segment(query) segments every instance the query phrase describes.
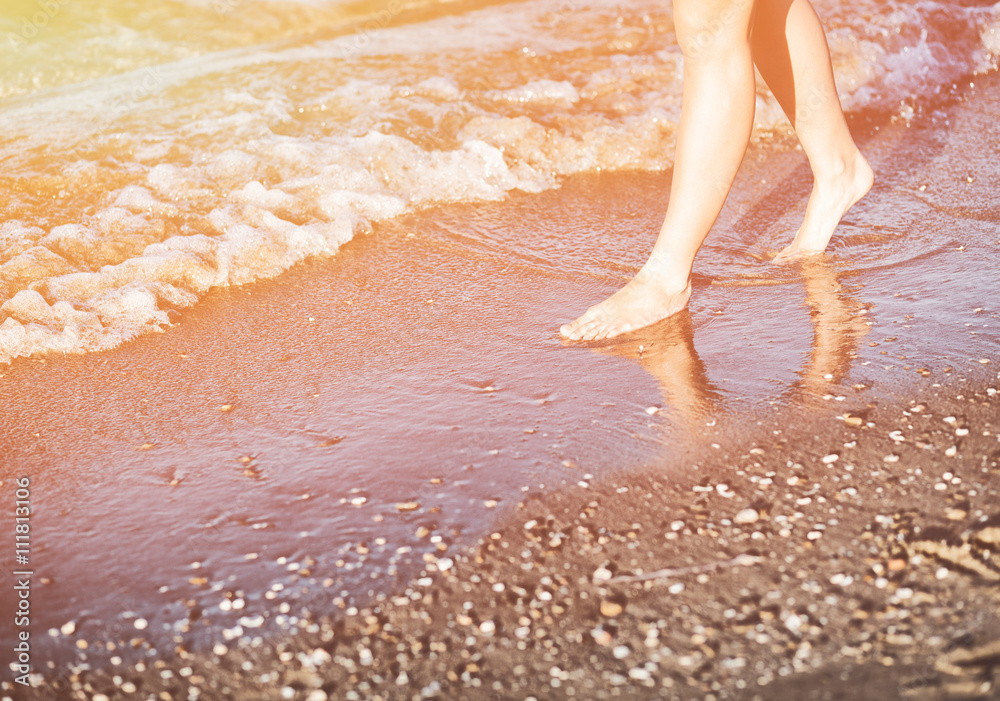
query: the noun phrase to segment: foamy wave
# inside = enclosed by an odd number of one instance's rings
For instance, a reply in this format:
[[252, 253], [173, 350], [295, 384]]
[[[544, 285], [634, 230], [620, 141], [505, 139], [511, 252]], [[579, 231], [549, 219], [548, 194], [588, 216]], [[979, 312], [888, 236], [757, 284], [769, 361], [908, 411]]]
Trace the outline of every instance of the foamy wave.
[[[555, 187], [565, 175], [591, 171], [669, 168], [680, 107], [682, 59], [673, 37], [672, 20], [659, 3], [595, 0], [583, 8], [559, 0], [531, 0], [403, 26], [377, 26], [360, 36], [340, 36], [186, 59], [26, 98], [0, 111], [1, 152], [19, 194], [0, 205], [0, 361], [49, 351], [82, 352], [111, 348], [128, 339], [166, 327], [211, 289], [276, 276], [309, 256], [329, 255], [375, 222], [433, 203], [500, 199], [513, 190], [536, 192]], [[909, 109], [964, 74], [995, 68], [1000, 49], [1000, 7], [962, 7], [949, 4], [826, 0], [817, 6], [826, 23], [842, 101], [850, 109]], [[755, 139], [790, 128], [774, 98], [759, 86]], [[151, 57], [183, 53], [181, 47], [156, 45]], [[244, 9], [267, 13], [274, 2]], [[247, 16], [240, 20], [257, 26], [264, 18]]]

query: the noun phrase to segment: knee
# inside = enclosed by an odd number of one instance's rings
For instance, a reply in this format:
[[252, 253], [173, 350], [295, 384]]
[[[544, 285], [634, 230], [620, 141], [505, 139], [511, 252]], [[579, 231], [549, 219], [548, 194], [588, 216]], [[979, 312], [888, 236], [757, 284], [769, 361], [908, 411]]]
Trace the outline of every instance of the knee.
[[749, 41], [750, 27], [754, 4], [753, 0], [674, 0], [674, 23], [676, 36], [685, 59], [696, 59], [708, 53], [714, 54], [734, 48]]

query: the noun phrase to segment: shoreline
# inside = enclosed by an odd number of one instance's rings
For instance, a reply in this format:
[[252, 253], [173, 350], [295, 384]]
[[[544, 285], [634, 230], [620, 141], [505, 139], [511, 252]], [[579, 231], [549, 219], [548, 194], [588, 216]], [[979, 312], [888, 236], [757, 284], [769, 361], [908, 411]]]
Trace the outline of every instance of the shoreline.
[[[460, 694], [463, 698], [588, 697], [808, 698], [988, 698], [998, 687], [996, 555], [998, 311], [992, 294], [1000, 238], [992, 204], [1000, 170], [979, 143], [1000, 106], [1000, 77], [993, 74], [920, 123], [873, 126], [864, 143], [888, 175], [845, 221], [830, 254], [817, 264], [776, 272], [763, 261], [803, 205], [800, 155], [756, 152], [749, 158], [718, 233], [701, 259], [693, 310], [611, 345], [564, 347], [554, 335], [557, 321], [612, 291], [640, 263], [662, 209], [663, 175], [618, 174], [575, 177], [560, 190], [475, 207], [450, 206], [406, 216], [350, 244], [333, 259], [309, 261], [281, 278], [212, 294], [174, 329], [98, 355], [19, 361], [1, 373], [7, 400], [0, 414], [0, 449], [37, 485], [39, 562], [50, 579], [38, 591], [40, 656], [63, 655], [31, 698], [124, 698], [199, 688], [202, 698], [274, 698], [276, 688], [306, 700]], [[667, 568], [676, 572], [645, 583], [609, 582]], [[1, 694], [28, 698], [6, 681]]]

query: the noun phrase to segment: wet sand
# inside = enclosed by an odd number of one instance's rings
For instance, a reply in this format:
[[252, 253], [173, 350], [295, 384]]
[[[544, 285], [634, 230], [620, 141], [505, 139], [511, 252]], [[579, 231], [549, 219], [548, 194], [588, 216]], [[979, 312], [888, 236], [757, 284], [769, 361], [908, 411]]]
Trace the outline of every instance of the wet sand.
[[[846, 421], [822, 411], [786, 430], [791, 417], [782, 411], [751, 429], [726, 425], [707, 432], [716, 443], [691, 460], [665, 464], [658, 470], [530, 497], [472, 550], [440, 552], [409, 585], [364, 606], [307, 618], [314, 629], [283, 639], [263, 634], [260, 645], [225, 644], [208, 657], [186, 655], [169, 669], [187, 669], [188, 678], [164, 684], [176, 694], [194, 684], [214, 698], [317, 698], [552, 698], [891, 699], [996, 698], [1000, 570], [990, 558], [1000, 540], [1000, 449], [997, 442], [996, 395], [946, 387], [921, 389], [909, 407], [851, 407]], [[158, 688], [158, 669], [135, 675], [142, 689]], [[93, 688], [114, 697], [115, 686], [104, 677]], [[803, 429], [818, 433], [812, 441], [801, 441]]]
[[[453, 206], [410, 214], [276, 280], [212, 294], [174, 328], [107, 353], [17, 362], [3, 372], [0, 420], [5, 490], [16, 473], [33, 478], [33, 650], [38, 689], [2, 688], [14, 698], [187, 697], [193, 687], [205, 698], [540, 698], [814, 698], [986, 698], [996, 694], [997, 596], [997, 352], [996, 263], [1000, 239], [995, 201], [1000, 171], [982, 142], [1000, 105], [1000, 86], [992, 76], [907, 124], [856, 123], [881, 180], [847, 221], [825, 260], [779, 272], [765, 264], [801, 211], [809, 183], [799, 153], [752, 152], [720, 225], [698, 264], [692, 311], [612, 346], [563, 347], [554, 329], [620, 285], [648, 251], [666, 196], [668, 175], [606, 174], [570, 179], [561, 190], [478, 207]], [[677, 569], [646, 584], [607, 580]]]

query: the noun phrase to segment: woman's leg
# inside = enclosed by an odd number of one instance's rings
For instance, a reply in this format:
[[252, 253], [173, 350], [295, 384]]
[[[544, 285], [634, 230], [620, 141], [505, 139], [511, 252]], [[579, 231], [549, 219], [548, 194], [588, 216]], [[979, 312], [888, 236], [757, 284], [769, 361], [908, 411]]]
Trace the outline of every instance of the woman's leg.
[[823, 28], [808, 0], [758, 0], [752, 31], [752, 45], [755, 64], [795, 128], [813, 171], [814, 183], [804, 220], [791, 245], [780, 252], [776, 260], [783, 261], [804, 254], [820, 252], [825, 249], [838, 223], [849, 208], [869, 191], [873, 182], [872, 170], [856, 146], [848, 129], [836, 89], [828, 46]]
[[674, 28], [684, 56], [683, 98], [670, 197], [665, 218], [649, 261], [623, 289], [589, 310], [577, 320], [560, 328], [565, 337], [576, 340], [609, 338], [653, 323], [684, 309], [691, 294], [689, 279], [693, 260], [722, 207], [744, 155], [752, 128], [755, 103], [755, 80], [750, 41], [754, 0], [674, 0]]

